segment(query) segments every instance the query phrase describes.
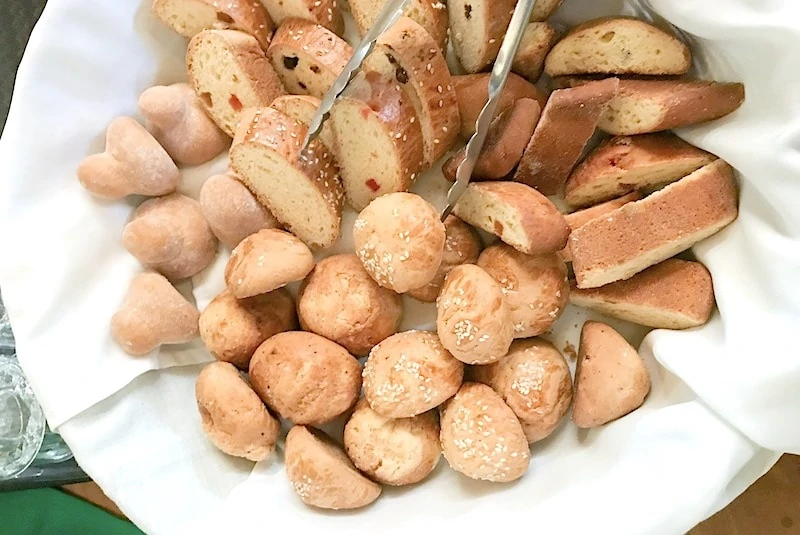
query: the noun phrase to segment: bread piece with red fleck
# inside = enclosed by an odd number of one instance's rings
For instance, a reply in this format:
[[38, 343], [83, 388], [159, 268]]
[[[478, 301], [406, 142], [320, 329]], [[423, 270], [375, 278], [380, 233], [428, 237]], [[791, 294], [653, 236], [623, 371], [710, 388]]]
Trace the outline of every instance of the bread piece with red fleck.
[[532, 22], [526, 28], [523, 33], [520, 45], [512, 63], [512, 71], [524, 77], [534, 83], [538, 80], [542, 73], [546, 56], [553, 46], [557, 38], [557, 33], [554, 27], [545, 22]]
[[302, 19], [320, 25], [341, 36], [344, 32], [344, 23], [341, 0], [261, 0], [276, 24], [281, 25], [288, 19]]
[[152, 12], [160, 21], [184, 37], [190, 38], [204, 30], [214, 29], [225, 30], [238, 30], [249, 34], [257, 39], [262, 48], [266, 49], [269, 44], [274, 27], [272, 19], [262, 3], [256, 0], [152, 0]]
[[[565, 215], [566, 221], [571, 231], [573, 231], [581, 226], [594, 219], [601, 217], [614, 211], [627, 203], [639, 200], [643, 197], [637, 192], [633, 192], [625, 196], [602, 203]], [[562, 259], [566, 262], [572, 262], [572, 257], [569, 240], [568, 243], [560, 253]]]
[[447, 4], [451, 34], [451, 41], [455, 52], [461, 64], [467, 73], [476, 73], [486, 69], [495, 60], [510, 22], [517, 0], [494, 0], [490, 2], [477, 0], [448, 0]]
[[[447, 8], [444, 2], [437, 0], [410, 0], [404, 10], [404, 15], [412, 19], [426, 30], [437, 44], [438, 48], [444, 52], [446, 51], [448, 38], [448, 21]], [[360, 34], [363, 36], [375, 22], [385, 2], [381, 0], [348, 0], [350, 10]]]

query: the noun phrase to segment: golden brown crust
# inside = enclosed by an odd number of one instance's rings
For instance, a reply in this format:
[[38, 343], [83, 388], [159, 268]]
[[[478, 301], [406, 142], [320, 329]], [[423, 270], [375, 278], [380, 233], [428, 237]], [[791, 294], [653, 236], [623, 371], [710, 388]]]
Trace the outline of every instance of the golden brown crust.
[[[412, 19], [426, 30], [437, 44], [440, 50], [446, 53], [448, 38], [448, 18], [446, 6], [443, 2], [428, 0], [412, 0], [404, 10], [404, 15]], [[348, 3], [360, 35], [364, 35], [374, 23], [382, 6], [382, 2], [371, 0], [350, 0]]]
[[300, 19], [321, 25], [340, 36], [344, 33], [344, 21], [341, 4], [341, 0], [262, 0], [276, 24], [282, 25], [292, 19]]
[[[300, 122], [307, 126], [309, 126], [321, 102], [319, 98], [309, 95], [282, 95], [274, 100], [269, 106]], [[319, 135], [319, 139], [328, 151], [333, 155], [335, 146], [333, 131], [329, 122], [325, 122]]]
[[[592, 220], [612, 212], [630, 202], [636, 201], [642, 198], [638, 192], [632, 192], [622, 197], [589, 207], [566, 215], [565, 219], [571, 231]], [[567, 244], [560, 253], [562, 259], [566, 262], [572, 262], [572, 256], [569, 240]]]
[[458, 0], [448, 0], [447, 4], [451, 33], [451, 44], [461, 64], [467, 72], [476, 73], [486, 69], [496, 58], [512, 17], [516, 3], [516, 0], [493, 0], [482, 7], [483, 20], [477, 21], [479, 11], [470, 1]]
[[558, 10], [564, 0], [539, 0], [535, 3], [530, 19], [532, 22], [543, 21], [548, 18]]
[[521, 43], [512, 63], [512, 70], [533, 83], [537, 81], [542, 73], [546, 56], [557, 40], [557, 32], [554, 27], [545, 22], [533, 22], [528, 25], [523, 33]]

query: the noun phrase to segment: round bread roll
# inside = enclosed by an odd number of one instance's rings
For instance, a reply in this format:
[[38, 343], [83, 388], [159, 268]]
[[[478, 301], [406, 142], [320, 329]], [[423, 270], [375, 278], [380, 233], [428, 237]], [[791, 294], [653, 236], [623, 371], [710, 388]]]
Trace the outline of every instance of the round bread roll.
[[338, 344], [312, 333], [295, 331], [276, 334], [259, 346], [251, 360], [249, 370], [252, 387], [265, 403], [282, 417], [291, 420], [296, 424], [321, 424], [331, 421], [353, 407], [358, 399], [361, 388], [361, 367], [358, 361]]
[[422, 331], [408, 331], [391, 336], [373, 348], [365, 364], [363, 375], [365, 397], [374, 411], [387, 418], [408, 418], [428, 411], [436, 407], [455, 394], [463, 381], [464, 365], [447, 351], [434, 333]]
[[226, 289], [211, 301], [201, 314], [199, 321], [200, 335], [205, 346], [217, 360], [231, 363], [240, 369], [247, 370], [251, 357], [260, 344], [275, 334], [294, 329], [297, 323], [294, 301], [287, 290], [279, 289], [266, 294], [238, 300]]
[[365, 355], [379, 342], [397, 332], [402, 316], [402, 305], [400, 295], [380, 286], [367, 274], [358, 258], [353, 253], [328, 257], [319, 262], [303, 283], [298, 296], [297, 308], [302, 328], [325, 337], [343, 346], [351, 353], [361, 356]]
[[344, 443], [347, 454], [357, 467], [375, 481], [388, 485], [397, 486], [414, 484], [426, 478], [435, 468], [439, 461], [441, 450], [439, 439], [439, 429], [438, 416], [434, 410], [410, 418], [392, 419], [384, 417], [372, 410], [366, 400], [362, 398], [357, 405], [344, 430]]
[[471, 478], [495, 482], [508, 482], [520, 478], [527, 470], [530, 460], [530, 450], [521, 425], [514, 413], [490, 387], [477, 383], [464, 383], [458, 393], [444, 405], [441, 414], [441, 443], [444, 456], [453, 469]]
[[442, 288], [446, 276], [455, 266], [463, 264], [471, 264], [477, 261], [482, 248], [482, 243], [480, 237], [472, 227], [453, 215], [449, 215], [444, 222], [446, 233], [442, 262], [434, 278], [426, 285], [418, 289], [410, 290], [407, 294], [422, 302], [435, 302]]
[[437, 331], [442, 344], [458, 359], [468, 364], [487, 364], [498, 360], [507, 353], [513, 339], [513, 325], [511, 321], [511, 312], [500, 285], [482, 268], [469, 264], [457, 266], [448, 274], [437, 302]]
[[522, 253], [508, 245], [499, 243], [486, 248], [481, 254], [477, 264], [501, 284], [503, 293], [510, 308], [515, 338], [527, 338], [544, 333], [555, 323], [565, 309], [569, 296], [569, 287], [566, 265], [559, 254], [552, 254], [533, 256]]
[[302, 280], [314, 267], [314, 258], [307, 245], [290, 233], [276, 229], [264, 229], [243, 239], [233, 251], [225, 269], [225, 280], [228, 288], [236, 298], [240, 299], [270, 292], [291, 282]]
[[381, 487], [363, 476], [355, 467], [352, 462], [337, 444], [322, 431], [304, 426], [293, 426], [288, 433], [285, 442], [284, 454], [287, 476], [294, 490], [305, 504], [325, 509], [356, 509], [367, 505], [375, 501], [381, 493]]
[[359, 215], [355, 223], [353, 234], [356, 253], [371, 277], [380, 285], [400, 293], [419, 288], [429, 283], [435, 276], [441, 264], [446, 235], [445, 228], [436, 209], [421, 197], [411, 193], [400, 192], [383, 195], [372, 201]]
[[527, 440], [531, 443], [544, 439], [556, 429], [568, 410], [572, 400], [572, 380], [568, 365], [561, 353], [550, 343], [541, 339], [532, 338], [514, 341], [508, 354], [498, 362], [485, 366], [475, 367], [472, 373], [475, 380], [489, 386], [496, 391], [516, 415], [521, 423]]
[[259, 398], [242, 377], [235, 367], [229, 363], [215, 362], [203, 368], [196, 381], [196, 399], [202, 422], [203, 429], [211, 443], [226, 454], [254, 461], [260, 461], [269, 457], [274, 450], [280, 429], [280, 423], [272, 416]]

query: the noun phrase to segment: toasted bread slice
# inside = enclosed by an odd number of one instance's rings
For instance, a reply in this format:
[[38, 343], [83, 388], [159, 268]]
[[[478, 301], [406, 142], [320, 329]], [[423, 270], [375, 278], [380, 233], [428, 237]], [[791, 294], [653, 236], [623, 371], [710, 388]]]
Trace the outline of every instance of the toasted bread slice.
[[570, 89], [555, 90], [550, 96], [513, 179], [537, 189], [545, 195], [553, 195], [559, 192], [595, 131], [599, 119], [619, 89], [618, 79], [610, 78]]
[[274, 22], [279, 25], [283, 24], [285, 20], [294, 18], [306, 20], [323, 26], [340, 36], [344, 33], [344, 20], [341, 5], [341, 0], [260, 0], [266, 7]]
[[447, 4], [449, 19], [451, 41], [455, 52], [461, 64], [468, 73], [477, 73], [489, 66], [496, 58], [516, 5], [516, 0], [494, 0], [490, 1], [474, 0], [449, 0]]
[[300, 146], [308, 131], [305, 125], [270, 107], [248, 110], [243, 117], [232, 146], [230, 156], [231, 166], [243, 182], [286, 228], [309, 246], [323, 248], [332, 245], [339, 238], [344, 195], [331, 156], [316, 140], [308, 147], [309, 155], [301, 157]]
[[579, 288], [592, 288], [628, 278], [645, 269], [675, 255], [717, 232], [735, 220], [738, 214], [737, 192], [733, 177], [733, 169], [723, 160], [719, 159], [641, 200], [626, 204], [606, 217], [592, 220], [573, 231], [569, 240], [573, 258], [573, 267]]
[[[605, 215], [612, 212], [630, 202], [636, 201], [641, 199], [641, 195], [637, 192], [632, 192], [622, 197], [601, 203], [566, 215], [565, 218], [571, 231], [573, 231], [589, 221]], [[569, 241], [560, 254], [562, 258], [565, 262], [572, 262], [572, 256]]]
[[539, 22], [547, 19], [557, 11], [562, 4], [564, 0], [537, 0], [533, 8], [530, 20], [532, 22]]
[[232, 30], [206, 30], [197, 34], [190, 40], [186, 57], [189, 81], [212, 120], [227, 134], [233, 138], [242, 114], [246, 108], [267, 106], [277, 97], [283, 93], [282, 84], [256, 39], [252, 36], [243, 32]]
[[673, 134], [664, 133], [635, 136], [613, 137], [604, 141], [586, 157], [584, 161], [573, 171], [566, 185], [566, 202], [572, 206], [585, 206], [611, 199], [633, 191], [666, 185], [715, 160], [715, 156], [685, 142]]
[[160, 21], [184, 37], [191, 38], [201, 31], [211, 29], [228, 29], [242, 31], [251, 35], [257, 39], [262, 48], [266, 49], [269, 44], [274, 28], [273, 22], [263, 5], [252, 0], [230, 0], [223, 2], [211, 0], [152, 0], [152, 12]]
[[576, 26], [561, 39], [548, 54], [545, 64], [545, 70], [551, 77], [576, 74], [595, 74], [678, 75], [686, 73], [691, 65], [691, 52], [688, 46], [674, 36], [645, 21], [630, 17], [601, 17]]
[[[404, 10], [404, 15], [414, 20], [427, 31], [436, 43], [440, 50], [446, 51], [448, 36], [448, 17], [445, 2], [430, 0], [410, 0]], [[359, 32], [363, 36], [373, 25], [385, 3], [383, 0], [348, 0], [350, 10]]]
[[554, 27], [545, 22], [533, 22], [528, 25], [523, 34], [520, 45], [512, 63], [512, 71], [524, 77], [534, 83], [538, 80], [542, 73], [546, 56], [553, 46], [557, 38], [557, 33]]
[[307, 94], [319, 98], [323, 98], [354, 52], [348, 43], [326, 28], [307, 20], [297, 19], [287, 19], [276, 31], [267, 53], [272, 65], [289, 93], [301, 95]]
[[565, 246], [569, 232], [569, 228], [563, 216], [547, 198], [532, 188], [515, 182], [497, 181], [470, 184], [454, 208], [453, 213], [466, 222], [497, 236], [504, 242], [521, 252], [534, 255], [552, 253], [560, 250]]
[[[271, 107], [298, 121], [307, 126], [309, 126], [321, 102], [318, 98], [308, 95], [283, 95], [274, 100], [270, 106]], [[325, 122], [319, 135], [319, 139], [332, 155], [335, 147], [333, 130], [329, 122]]]
[[570, 300], [575, 305], [593, 309], [617, 318], [653, 328], [684, 329], [703, 325], [709, 320], [715, 303], [712, 279], [710, 273], [701, 263], [676, 259], [670, 259], [647, 269], [627, 280], [615, 282], [598, 288], [588, 289], [573, 288], [570, 294]]

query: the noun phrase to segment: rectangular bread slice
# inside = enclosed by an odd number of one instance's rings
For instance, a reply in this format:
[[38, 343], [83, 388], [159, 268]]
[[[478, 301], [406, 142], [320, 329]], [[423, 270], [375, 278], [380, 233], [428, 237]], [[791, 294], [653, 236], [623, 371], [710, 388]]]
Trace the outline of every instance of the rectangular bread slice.
[[[414, 20], [427, 31], [436, 43], [439, 49], [444, 53], [447, 47], [448, 33], [448, 17], [446, 3], [436, 0], [410, 0], [404, 9], [404, 15]], [[351, 14], [362, 37], [373, 25], [385, 3], [383, 0], [348, 0]]]
[[713, 155], [691, 145], [671, 133], [658, 133], [636, 136], [613, 137], [604, 141], [586, 157], [582, 163], [571, 173], [566, 185], [566, 202], [572, 206], [586, 206], [614, 198], [635, 190], [662, 186], [681, 178], [716, 159]]
[[512, 64], [512, 71], [535, 83], [542, 74], [545, 58], [557, 39], [557, 33], [554, 27], [545, 22], [533, 22], [528, 25], [523, 34], [519, 47]]
[[[622, 197], [608, 201], [574, 212], [567, 214], [565, 217], [571, 232], [592, 220], [612, 212], [630, 202], [636, 201], [642, 198], [638, 192], [632, 192]], [[560, 254], [565, 262], [572, 262], [572, 257], [569, 240], [567, 244]]]
[[619, 319], [654, 328], [683, 329], [700, 326], [706, 323], [711, 316], [715, 303], [712, 279], [710, 274], [702, 263], [677, 259], [668, 259], [635, 275], [629, 279], [590, 289], [580, 289], [573, 286], [570, 292], [570, 300], [572, 304], [598, 311]]
[[496, 58], [516, 5], [516, 0], [447, 0], [447, 6], [449, 18], [451, 42], [456, 55], [467, 73], [475, 73], [485, 70]]
[[698, 242], [714, 234], [735, 220], [738, 214], [738, 199], [732, 169], [724, 160], [718, 159], [680, 180], [675, 182], [639, 201], [628, 203], [605, 217], [592, 220], [572, 232], [570, 240], [575, 276], [579, 288], [593, 288], [628, 278], [645, 269], [689, 248]]

